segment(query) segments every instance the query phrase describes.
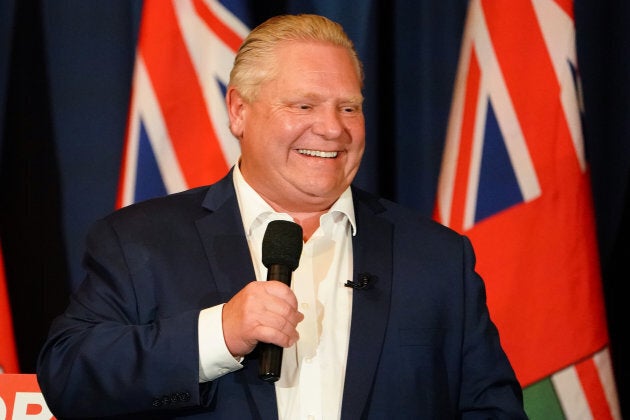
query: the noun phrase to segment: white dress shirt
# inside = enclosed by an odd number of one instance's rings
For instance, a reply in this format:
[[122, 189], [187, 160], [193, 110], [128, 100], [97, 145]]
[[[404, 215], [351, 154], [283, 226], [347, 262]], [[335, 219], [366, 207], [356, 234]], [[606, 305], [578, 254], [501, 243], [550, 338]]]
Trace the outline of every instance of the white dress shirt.
[[[277, 399], [279, 419], [336, 419], [340, 417], [351, 319], [352, 289], [344, 286], [345, 282], [352, 279], [352, 237], [356, 232], [356, 227], [351, 192], [349, 187], [325, 215], [321, 215], [319, 227], [304, 245], [298, 268], [293, 273], [291, 287], [297, 298], [299, 309], [304, 315], [304, 320], [297, 327], [300, 337], [296, 344], [284, 350], [282, 362], [281, 377], [275, 384]], [[268, 223], [273, 220], [293, 220], [288, 214], [275, 212], [244, 180], [237, 165], [234, 169], [234, 182], [242, 219], [258, 281], [266, 281], [267, 270], [262, 263], [262, 240]], [[199, 321], [200, 382], [212, 380], [243, 366], [230, 355], [224, 342], [221, 321], [222, 304], [201, 311]]]

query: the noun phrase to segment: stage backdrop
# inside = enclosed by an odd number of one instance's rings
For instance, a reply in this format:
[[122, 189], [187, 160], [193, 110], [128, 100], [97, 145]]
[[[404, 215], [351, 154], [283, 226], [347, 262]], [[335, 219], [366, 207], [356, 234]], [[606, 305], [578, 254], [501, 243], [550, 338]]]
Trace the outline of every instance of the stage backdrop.
[[[61, 311], [67, 300], [67, 293], [81, 281], [81, 253], [88, 224], [116, 207], [137, 39], [142, 5], [141, 0], [4, 0], [0, 2], [0, 108], [1, 172], [0, 235], [21, 371], [33, 373], [36, 357], [52, 317]], [[335, 0], [250, 2], [240, 11], [239, 18], [250, 28], [273, 14], [285, 12], [319, 12], [343, 24], [355, 42], [366, 69], [367, 152], [357, 180], [358, 185], [432, 215], [468, 1], [464, 0], [420, 0], [341, 2]], [[628, 363], [622, 356], [626, 351], [621, 322], [629, 313], [624, 283], [630, 276], [626, 263], [630, 255], [624, 236], [628, 234], [630, 153], [630, 59], [626, 51], [630, 45], [629, 6], [624, 2], [574, 1], [579, 71], [583, 82], [585, 151], [591, 168], [604, 287], [611, 334], [611, 347], [620, 401], [628, 405]], [[224, 1], [229, 9], [234, 2]], [[519, 240], [506, 236], [505, 241]]]

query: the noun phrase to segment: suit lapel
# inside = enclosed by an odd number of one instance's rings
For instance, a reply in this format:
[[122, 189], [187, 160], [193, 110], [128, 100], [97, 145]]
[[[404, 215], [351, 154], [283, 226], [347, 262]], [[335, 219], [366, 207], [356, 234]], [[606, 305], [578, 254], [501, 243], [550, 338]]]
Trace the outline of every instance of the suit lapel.
[[341, 418], [358, 418], [365, 409], [372, 386], [383, 342], [388, 318], [391, 292], [392, 258], [392, 227], [390, 223], [376, 216], [375, 212], [382, 211], [382, 207], [374, 200], [368, 203], [355, 194], [354, 201], [357, 220], [357, 234], [353, 241], [354, 255], [354, 281], [362, 274], [370, 275], [370, 287], [363, 290], [358, 289], [353, 291], [352, 319]]
[[[216, 185], [211, 186], [202, 205], [211, 212], [196, 222], [197, 226], [219, 295], [224, 302], [228, 300], [248, 283], [255, 280], [255, 273], [243, 227], [236, 197], [232, 182], [232, 172]], [[255, 352], [246, 357], [244, 369], [235, 373], [240, 379], [253, 404], [252, 410], [258, 412], [260, 418], [277, 418], [277, 409], [274, 386], [263, 381], [257, 377], [258, 363]]]
[[[237, 201], [232, 182], [232, 178], [231, 173], [209, 189], [202, 205], [210, 211], [208, 215], [198, 220], [196, 224], [205, 250], [217, 289], [221, 297], [227, 300], [249, 282], [255, 280], [255, 274], [238, 207]], [[243, 264], [243, 260], [251, 263]]]

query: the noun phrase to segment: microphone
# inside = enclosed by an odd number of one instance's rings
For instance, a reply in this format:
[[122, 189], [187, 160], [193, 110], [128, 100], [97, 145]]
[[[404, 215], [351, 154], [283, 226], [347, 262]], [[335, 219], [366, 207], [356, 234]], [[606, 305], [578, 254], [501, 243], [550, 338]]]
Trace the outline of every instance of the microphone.
[[[290, 287], [292, 273], [298, 266], [303, 244], [302, 239], [303, 235], [301, 226], [293, 222], [282, 220], [274, 220], [269, 223], [264, 235], [262, 245], [262, 262], [268, 270], [267, 275], [267, 280], [280, 281]], [[280, 377], [283, 348], [273, 344], [260, 342], [259, 378], [267, 382], [276, 382]]]
[[375, 276], [374, 276], [369, 273], [359, 273], [357, 280], [349, 280], [343, 285], [346, 287], [352, 288], [356, 290], [365, 290], [371, 288], [375, 280]]

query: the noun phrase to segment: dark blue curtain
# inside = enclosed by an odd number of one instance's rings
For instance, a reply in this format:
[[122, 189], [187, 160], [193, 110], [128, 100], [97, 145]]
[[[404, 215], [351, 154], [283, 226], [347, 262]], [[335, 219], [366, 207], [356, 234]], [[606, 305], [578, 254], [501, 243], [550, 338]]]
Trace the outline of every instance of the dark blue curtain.
[[[0, 0], [0, 230], [22, 372], [33, 372], [36, 357], [52, 317], [66, 305], [68, 292], [82, 280], [81, 257], [85, 232], [92, 221], [114, 209], [141, 4], [139, 0]], [[318, 12], [342, 23], [354, 40], [366, 69], [367, 152], [356, 182], [365, 188], [431, 215], [466, 9], [467, 0], [415, 0], [343, 2], [334, 0], [273, 0], [263, 2], [250, 0], [251, 7], [240, 16], [250, 27], [281, 12]], [[586, 111], [585, 140], [591, 166], [599, 242], [611, 335], [611, 348], [622, 408], [630, 416], [630, 381], [622, 321], [629, 313], [625, 283], [630, 277], [628, 234], [630, 230], [630, 54], [630, 6], [625, 2], [575, 0], [578, 52]]]

